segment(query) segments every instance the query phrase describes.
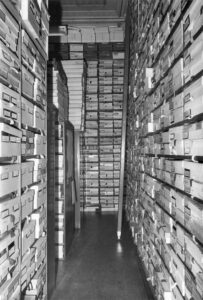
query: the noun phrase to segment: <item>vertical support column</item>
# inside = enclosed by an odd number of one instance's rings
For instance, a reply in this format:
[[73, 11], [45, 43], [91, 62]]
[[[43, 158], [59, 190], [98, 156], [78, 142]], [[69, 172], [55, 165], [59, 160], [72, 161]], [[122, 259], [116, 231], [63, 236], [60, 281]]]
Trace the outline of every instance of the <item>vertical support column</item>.
[[128, 93], [128, 89], [129, 67], [129, 56], [130, 34], [130, 29], [129, 6], [127, 12], [126, 17], [125, 38], [125, 57], [124, 78], [124, 85], [123, 106], [123, 110], [122, 131], [122, 135], [121, 156], [121, 160], [120, 175], [119, 196], [118, 212], [117, 229], [117, 238], [120, 239], [121, 237], [122, 224], [123, 206], [123, 202], [124, 180], [125, 158], [126, 131], [127, 107]]
[[80, 229], [81, 224], [80, 219], [80, 132], [81, 131], [78, 130], [74, 131], [74, 135], [75, 157], [75, 177], [76, 193], [75, 212], [75, 227], [76, 229]]

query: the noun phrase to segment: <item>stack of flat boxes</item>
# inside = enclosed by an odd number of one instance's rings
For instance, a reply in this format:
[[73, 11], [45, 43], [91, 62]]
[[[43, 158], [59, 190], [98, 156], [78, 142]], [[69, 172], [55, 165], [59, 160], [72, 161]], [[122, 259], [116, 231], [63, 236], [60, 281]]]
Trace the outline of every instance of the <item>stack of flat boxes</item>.
[[120, 166], [121, 138], [122, 116], [123, 86], [124, 64], [123, 57], [124, 59], [123, 44], [101, 44], [99, 48], [99, 131], [100, 167], [99, 165], [100, 173], [100, 200], [102, 208], [107, 209], [117, 209], [118, 203], [119, 188]]
[[47, 134], [46, 71], [46, 65], [48, 45], [48, 20], [47, 1], [33, 1], [32, 10], [28, 1], [16, 1], [14, 6], [13, 1], [1, 1], [0, 5], [1, 13], [1, 24], [4, 34], [1, 38], [0, 48], [1, 56], [1, 65], [3, 72], [0, 77], [0, 115], [1, 119], [0, 126], [1, 141], [0, 146], [0, 233], [1, 237], [0, 282], [0, 299], [47, 299], [47, 277], [46, 272], [47, 266], [46, 253], [47, 242], [46, 233], [47, 219], [46, 215], [47, 199], [47, 150], [46, 144]]
[[112, 59], [113, 57], [113, 92], [112, 96], [113, 104], [113, 118], [114, 150], [113, 148], [114, 171], [113, 175], [114, 181], [114, 202], [116, 205], [118, 204], [120, 176], [121, 151], [122, 135], [122, 125], [123, 103], [124, 81], [124, 43], [114, 43], [113, 46]]
[[67, 78], [60, 62], [54, 59], [49, 61], [48, 68], [48, 101], [53, 104], [53, 108], [54, 106], [56, 111], [55, 118], [55, 240], [56, 258], [60, 259], [64, 259], [65, 237], [65, 216], [64, 218], [65, 210], [65, 169], [64, 146], [64, 123], [68, 117], [68, 97]]
[[84, 139], [81, 143], [81, 186], [81, 198], [83, 206], [88, 206], [95, 207], [99, 206], [99, 180], [98, 157], [98, 146], [99, 142], [98, 137], [98, 75], [97, 44], [84, 44], [84, 56], [86, 60], [87, 64], [87, 78], [86, 83], [85, 106], [84, 132], [80, 140]]
[[201, 11], [201, 1], [157, 1], [153, 3], [142, 1], [137, 7], [137, 1], [130, 1], [131, 21], [139, 15], [139, 29], [131, 22], [130, 96], [128, 110], [127, 151], [127, 202], [126, 209], [132, 232], [144, 265], [146, 272], [154, 291], [156, 299], [202, 299], [203, 295], [202, 283], [203, 277], [203, 238], [202, 234], [203, 220], [202, 168], [203, 155], [202, 124], [203, 108], [202, 104], [203, 44], [203, 19]]
[[77, 130], [83, 129], [83, 125], [82, 121], [84, 118], [84, 89], [85, 71], [85, 67], [83, 59], [83, 44], [69, 44], [69, 51], [70, 60], [62, 60], [62, 64], [66, 74], [68, 82], [69, 98], [69, 114], [68, 119], [73, 125], [76, 131]]
[[84, 48], [84, 56], [87, 62], [87, 82], [85, 108], [85, 129], [81, 137], [81, 197], [83, 204], [86, 209], [95, 208], [95, 206], [104, 210], [117, 210], [119, 190], [120, 164], [121, 140], [122, 114], [123, 92], [124, 58], [123, 43], [108, 43], [106, 44], [86, 44]]

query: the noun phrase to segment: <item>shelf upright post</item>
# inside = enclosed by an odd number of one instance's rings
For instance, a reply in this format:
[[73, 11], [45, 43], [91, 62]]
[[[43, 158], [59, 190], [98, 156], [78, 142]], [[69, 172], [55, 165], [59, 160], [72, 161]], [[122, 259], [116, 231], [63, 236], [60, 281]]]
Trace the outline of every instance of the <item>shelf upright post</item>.
[[122, 128], [122, 134], [121, 155], [121, 160], [120, 175], [119, 196], [118, 210], [117, 229], [117, 235], [118, 241], [121, 237], [122, 224], [123, 208], [123, 202], [124, 180], [125, 158], [126, 131], [127, 107], [128, 95], [129, 64], [129, 53], [130, 35], [129, 28], [130, 30], [129, 5], [128, 8], [126, 16], [125, 38], [125, 53], [124, 80], [124, 86], [123, 103], [123, 107]]
[[80, 132], [79, 130], [75, 130], [74, 133], [74, 139], [75, 157], [75, 175], [76, 193], [75, 212], [75, 227], [76, 229], [80, 229], [81, 225], [80, 216]]

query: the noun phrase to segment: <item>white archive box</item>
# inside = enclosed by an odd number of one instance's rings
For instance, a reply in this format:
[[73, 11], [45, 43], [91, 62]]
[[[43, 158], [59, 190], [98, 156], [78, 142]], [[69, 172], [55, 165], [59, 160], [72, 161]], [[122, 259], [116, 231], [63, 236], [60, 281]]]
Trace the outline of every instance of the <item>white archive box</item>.
[[33, 183], [33, 178], [34, 166], [34, 162], [30, 161], [26, 161], [26, 162], [21, 163], [21, 186], [24, 187], [28, 186]]
[[35, 105], [34, 108], [34, 127], [41, 130], [46, 131], [47, 129], [47, 123], [46, 116], [46, 112], [42, 110], [42, 109]]
[[38, 134], [35, 134], [34, 139], [34, 155], [46, 155], [47, 151], [47, 140], [46, 136]]
[[203, 204], [199, 202], [188, 198], [188, 201], [185, 201], [185, 224], [184, 224], [189, 231], [202, 242], [203, 240]]
[[77, 52], [83, 52], [83, 44], [70, 44], [69, 47], [70, 47], [70, 51]]
[[172, 64], [175, 59], [179, 56], [183, 49], [183, 26], [181, 21], [174, 33], [171, 37], [168, 44], [168, 53], [170, 65]]
[[185, 137], [184, 144], [185, 150], [185, 154], [195, 156], [202, 156], [203, 146], [203, 142], [202, 144], [203, 138], [203, 121], [201, 121], [190, 125], [185, 128], [184, 139]]
[[115, 76], [124, 76], [124, 69], [122, 68], [118, 69], [114, 69], [113, 74]]
[[172, 277], [171, 278], [171, 284], [172, 296], [172, 300], [184, 300], [184, 298], [180, 291], [180, 290], [176, 285], [176, 283]]
[[184, 264], [174, 251], [173, 250], [170, 252], [171, 256], [171, 274], [173, 274], [175, 280], [180, 290], [182, 295], [185, 296], [185, 270], [186, 268]]
[[21, 3], [21, 17], [29, 31], [32, 35], [33, 38], [37, 38], [39, 37], [40, 25], [40, 10], [38, 4], [36, 0], [22, 0]]
[[33, 155], [34, 153], [34, 132], [24, 129], [20, 130], [22, 131], [22, 135], [21, 150], [21, 155], [26, 156]]
[[63, 259], [65, 255], [64, 250], [64, 246], [62, 245], [56, 245], [55, 248], [56, 258], [61, 259]]
[[46, 105], [46, 88], [45, 84], [40, 80], [41, 79], [35, 78], [34, 83], [33, 89], [34, 87], [33, 93], [33, 97], [34, 101], [35, 101], [40, 104], [44, 106]]
[[29, 101], [23, 97], [21, 97], [21, 105], [22, 119], [22, 123], [29, 126], [33, 127], [34, 125], [34, 105]]
[[170, 100], [170, 105], [169, 103], [170, 110], [169, 121], [171, 124], [175, 124], [184, 120], [184, 116], [183, 99], [183, 93], [181, 93], [177, 95]]
[[62, 200], [55, 200], [55, 212], [58, 214], [62, 214], [64, 211], [64, 201]]
[[47, 178], [47, 159], [45, 158], [32, 158], [27, 160], [33, 162], [34, 166], [33, 173], [33, 181], [35, 182], [48, 179]]
[[203, 252], [201, 247], [193, 241], [189, 235], [185, 234], [185, 247], [186, 253], [188, 253], [190, 258], [189, 261], [190, 269], [192, 273], [196, 276], [199, 272], [202, 272], [203, 264]]
[[22, 257], [33, 244], [35, 240], [35, 232], [36, 222], [32, 220], [33, 221], [25, 221], [25, 222], [22, 227]]
[[124, 51], [121, 51], [117, 52], [112, 52], [113, 59], [116, 60], [123, 60], [125, 57], [125, 52]]
[[15, 300], [19, 300], [20, 298], [21, 291], [20, 286], [20, 274], [18, 271], [18, 273], [14, 275], [11, 279], [6, 281], [5, 284], [2, 285], [0, 289], [0, 300], [8, 300], [12, 299]]
[[62, 230], [55, 230], [55, 243], [58, 244], [64, 244], [65, 240], [64, 235], [64, 231]]
[[102, 85], [112, 85], [113, 81], [113, 78], [111, 77], [100, 77], [99, 80], [99, 84]]
[[172, 3], [172, 4], [169, 11], [170, 17], [170, 24], [172, 28], [176, 23], [181, 14], [181, 4], [179, 0], [174, 0]]
[[28, 299], [32, 300], [39, 299], [42, 298], [39, 296], [43, 289], [44, 289], [46, 282], [46, 264], [42, 264], [35, 274], [33, 278], [31, 280], [30, 289], [26, 289], [25, 292], [24, 299]]
[[107, 69], [99, 68], [99, 76], [102, 77], [112, 77], [113, 75], [113, 70], [111, 69]]
[[64, 228], [64, 215], [55, 215], [55, 227], [60, 230]]
[[189, 177], [192, 180], [198, 181], [203, 183], [203, 179], [202, 175], [203, 171], [203, 164], [201, 164], [196, 162], [184, 161], [184, 170], [185, 176]]
[[31, 219], [36, 222], [35, 231], [35, 238], [38, 238], [43, 235], [43, 234], [46, 230], [47, 226], [47, 219], [46, 210], [44, 207], [42, 208], [31, 215]]
[[171, 29], [170, 24], [169, 14], [168, 12], [165, 16], [164, 20], [159, 31], [159, 42], [161, 48], [165, 43], [170, 33]]
[[71, 60], [82, 59], [83, 59], [83, 52], [69, 52], [70, 58]]
[[[48, 55], [48, 34], [47, 30], [44, 29], [44, 26], [40, 31], [40, 36], [39, 40], [38, 40], [40, 44], [46, 55], [47, 57]], [[41, 23], [42, 25], [43, 27], [43, 23]]]
[[35, 261], [35, 251], [34, 249], [30, 249], [30, 251], [25, 254], [21, 263], [21, 287], [23, 291], [29, 283], [31, 279], [34, 275], [36, 266]]
[[40, 9], [40, 13], [42, 25], [43, 30], [46, 30], [47, 34], [49, 31], [49, 18], [50, 20], [49, 14], [47, 8], [47, 4], [49, 3], [47, 3], [43, 0], [38, 0], [39, 7]]
[[[1, 239], [0, 243], [0, 247], [2, 255], [0, 259], [0, 279], [1, 281], [7, 277], [10, 271], [12, 273], [11, 269], [12, 269], [17, 266], [20, 257], [19, 254], [20, 249], [19, 248], [20, 238], [19, 234], [19, 230], [15, 230], [14, 232], [8, 234]], [[13, 259], [13, 263], [12, 265], [12, 261]]]
[[113, 26], [109, 26], [110, 42], [123, 42], [124, 40], [124, 31], [122, 27]]
[[181, 57], [169, 72], [167, 86], [168, 84], [168, 93], [165, 95], [168, 96], [173, 95], [175, 91], [178, 91], [183, 85], [183, 60]]
[[165, 170], [171, 173], [182, 174], [183, 176], [184, 172], [184, 161], [180, 160], [165, 160], [164, 162]]
[[12, 164], [8, 165], [1, 165], [0, 168], [0, 197], [2, 197], [13, 192], [17, 192], [19, 190], [20, 184], [20, 164]]
[[[199, 182], [192, 180], [190, 182], [189, 190], [190, 194], [194, 197], [196, 197], [202, 200], [203, 200], [203, 183], [201, 182]], [[188, 187], [187, 190], [188, 192]]]
[[0, 105], [0, 117], [6, 118], [7, 119], [11, 121], [15, 121], [18, 123], [20, 123], [20, 95], [16, 92], [7, 87], [1, 83], [0, 84], [0, 100], [1, 98]]
[[177, 126], [179, 127], [171, 128], [169, 129], [170, 139], [170, 154], [173, 155], [184, 155], [184, 127], [182, 126]]
[[40, 183], [31, 187], [31, 189], [34, 193], [34, 201], [33, 206], [34, 204], [34, 209], [38, 209], [41, 206], [46, 204], [47, 196], [47, 183], [45, 182], [41, 182], [43, 183]]
[[62, 184], [56, 184], [55, 187], [55, 197], [58, 198], [64, 198], [64, 185]]
[[28, 191], [21, 195], [21, 208], [22, 220], [23, 220], [32, 213], [32, 212], [34, 208], [34, 191], [32, 190], [28, 190]]
[[203, 32], [191, 45], [184, 53], [184, 71], [183, 69], [184, 77], [184, 83], [186, 83], [203, 70]]
[[82, 36], [80, 28], [70, 28], [72, 27], [68, 28], [68, 43], [81, 43], [82, 41]]
[[63, 140], [55, 140], [55, 145], [57, 154], [58, 153], [63, 153]]
[[36, 75], [36, 77], [40, 78], [40, 80], [44, 83], [46, 83], [46, 61], [45, 59], [37, 49], [35, 59], [34, 61], [33, 70]]
[[18, 49], [19, 35], [20, 27], [19, 23], [15, 20], [3, 4], [2, 2], [0, 5], [1, 13], [2, 17], [0, 21], [1, 27], [1, 29], [4, 34], [4, 37], [2, 34], [1, 37], [5, 43], [14, 53], [18, 54]]
[[22, 30], [22, 53], [21, 51], [22, 59], [23, 63], [28, 66], [33, 70], [34, 66], [35, 58], [37, 50], [32, 40], [29, 36], [25, 30]]
[[56, 183], [63, 184], [64, 182], [64, 170], [62, 169], [56, 169], [55, 172], [56, 176], [55, 179]]
[[33, 99], [34, 95], [34, 82], [35, 80], [33, 74], [27, 69], [23, 66], [22, 67], [22, 93], [23, 95], [29, 97], [27, 98]]
[[185, 119], [187, 118], [191, 118], [202, 113], [203, 113], [203, 76], [201, 77], [190, 85], [189, 87], [185, 88], [183, 93], [184, 95], [184, 115]]
[[15, 156], [19, 156], [21, 151], [21, 142], [22, 132], [19, 130], [11, 126], [4, 123], [0, 123], [0, 135], [1, 139], [0, 152], [0, 157], [6, 157]]
[[36, 269], [40, 268], [39, 267], [42, 263], [42, 262], [46, 260], [46, 255], [47, 243], [46, 236], [41, 236], [39, 239], [38, 238], [34, 244], [33, 243], [32, 250], [34, 247], [35, 251], [35, 257]]
[[94, 28], [90, 26], [91, 27], [85, 27], [81, 28], [82, 42], [85, 43], [95, 43], [95, 37], [96, 39]]
[[1, 235], [6, 232], [11, 230], [20, 220], [20, 199], [21, 198], [17, 197], [12, 199], [1, 201], [0, 204], [0, 235]]
[[0, 75], [1, 79], [7, 83], [9, 85], [19, 92], [20, 90], [20, 66], [19, 59], [4, 45], [2, 41], [0, 41], [0, 67], [2, 71]]
[[184, 224], [185, 215], [184, 217], [185, 210], [185, 205], [186, 199], [187, 197], [183, 194], [173, 189], [171, 189], [170, 192], [171, 200], [175, 203], [176, 215], [176, 220], [180, 222], [183, 226]]

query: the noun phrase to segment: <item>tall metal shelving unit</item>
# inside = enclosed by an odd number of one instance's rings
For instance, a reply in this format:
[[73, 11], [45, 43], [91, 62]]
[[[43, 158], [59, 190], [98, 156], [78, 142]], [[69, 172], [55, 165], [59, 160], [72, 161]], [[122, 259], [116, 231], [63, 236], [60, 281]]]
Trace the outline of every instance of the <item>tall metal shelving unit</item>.
[[1, 252], [0, 267], [1, 278], [0, 283], [0, 299], [47, 299], [47, 237], [46, 233], [47, 223], [46, 213], [47, 205], [47, 124], [46, 91], [46, 65], [48, 46], [49, 19], [47, 5], [47, 1], [33, 1], [32, 10], [26, 1], [0, 1], [2, 33], [0, 45], [1, 59], [1, 66], [0, 85], [1, 89], [0, 108], [1, 139], [0, 148], [0, 226], [1, 230], [0, 245]]
[[142, 261], [145, 272], [156, 299], [202, 299], [203, 295], [202, 281], [203, 267], [202, 261], [203, 255], [203, 196], [202, 191], [203, 181], [202, 177], [203, 145], [202, 133], [203, 123], [203, 109], [202, 102], [203, 80], [203, 26], [202, 1], [137, 1], [129, 1], [129, 12], [128, 16], [130, 56], [129, 88], [127, 130], [127, 190], [126, 213], [137, 249]]
[[54, 225], [54, 230], [51, 237], [55, 236], [55, 252], [54, 257], [60, 260], [65, 259], [73, 238], [75, 223], [75, 187], [74, 164], [74, 129], [72, 124], [68, 120], [68, 109], [69, 105], [68, 100], [69, 100], [67, 82], [67, 78], [62, 66], [61, 62], [55, 59], [49, 60], [48, 69], [48, 100], [49, 110], [53, 109], [54, 115], [52, 121], [54, 124], [53, 142], [54, 154], [53, 163], [54, 181], [54, 188], [52, 187], [54, 191], [54, 217], [53, 221]]

